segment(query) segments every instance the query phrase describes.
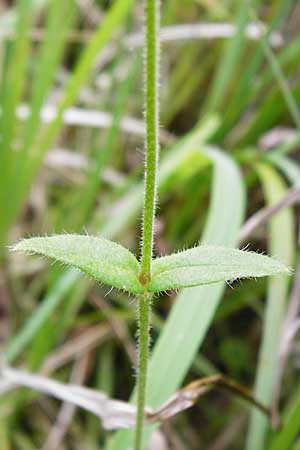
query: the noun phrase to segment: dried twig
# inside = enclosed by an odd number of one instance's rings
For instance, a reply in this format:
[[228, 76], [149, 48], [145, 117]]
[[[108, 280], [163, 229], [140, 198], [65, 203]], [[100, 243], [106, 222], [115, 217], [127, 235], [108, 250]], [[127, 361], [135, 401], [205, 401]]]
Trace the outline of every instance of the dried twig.
[[116, 400], [110, 400], [105, 393], [77, 385], [73, 384], [66, 384], [58, 382], [43, 376], [34, 374], [21, 370], [8, 367], [2, 364], [0, 383], [0, 394], [13, 389], [19, 386], [27, 387], [36, 391], [49, 395], [87, 410], [97, 416], [102, 422], [103, 427], [107, 429], [113, 429], [133, 427], [135, 423], [136, 408], [128, 403]]
[[253, 396], [251, 392], [243, 386], [230, 378], [218, 374], [213, 376], [205, 377], [193, 382], [177, 392], [165, 403], [156, 411], [147, 415], [148, 419], [155, 421], [163, 421], [194, 405], [199, 398], [206, 393], [216, 388], [224, 390], [232, 393], [239, 397], [240, 397], [259, 409], [269, 417], [269, 410], [257, 400]]
[[[69, 171], [69, 177], [71, 177], [73, 183], [79, 184], [84, 182], [84, 179], [79, 172], [88, 172], [92, 167], [92, 163], [85, 155], [77, 153], [73, 150], [61, 147], [57, 147], [50, 150], [45, 156], [44, 163], [47, 168], [59, 171], [64, 171], [64, 176], [68, 176], [66, 171]], [[108, 167], [102, 171], [101, 177], [106, 183], [114, 187], [119, 187], [125, 182], [125, 175]]]
[[[87, 126], [93, 128], [110, 128], [113, 123], [113, 117], [111, 113], [97, 110], [79, 108], [77, 107], [70, 107], [63, 114], [63, 123], [70, 126]], [[120, 121], [120, 128], [125, 132], [138, 136], [145, 136], [145, 125], [144, 120], [125, 116]], [[57, 109], [54, 105], [49, 104], [42, 107], [40, 113], [41, 120], [45, 123], [49, 123], [56, 117]], [[30, 107], [26, 104], [22, 104], [17, 107], [16, 115], [21, 120], [26, 120], [30, 115]], [[174, 138], [171, 134], [164, 130], [160, 130], [160, 134], [161, 142], [165, 143], [173, 142]]]
[[107, 325], [103, 324], [90, 327], [83, 331], [77, 336], [68, 341], [47, 357], [42, 367], [41, 372], [46, 375], [51, 373], [70, 361], [75, 358], [77, 358], [104, 342], [113, 334]]
[[[231, 38], [237, 33], [237, 29], [236, 25], [228, 22], [214, 22], [190, 23], [173, 25], [161, 28], [160, 33], [160, 42], [168, 42], [200, 39], [209, 40]], [[251, 22], [245, 28], [245, 35], [250, 40], [260, 40], [267, 32], [267, 26], [261, 22]], [[143, 42], [143, 36], [142, 32], [136, 32], [122, 38], [122, 42], [125, 48], [131, 50], [141, 47]], [[87, 30], [70, 30], [66, 38], [72, 42], [88, 42], [94, 33]], [[272, 47], [276, 48], [282, 46], [284, 42], [283, 37], [278, 31], [273, 31], [269, 37], [269, 42]], [[34, 28], [31, 32], [31, 40], [36, 41], [42, 41], [44, 38], [44, 29], [38, 28]], [[7, 27], [1, 33], [2, 38], [9, 39], [15, 38], [15, 32]], [[105, 49], [110, 51], [110, 53], [115, 53], [116, 48], [116, 44], [112, 44]]]
[[288, 207], [292, 206], [300, 201], [300, 187], [291, 187], [287, 193], [280, 201], [273, 205], [265, 207], [260, 210], [256, 213], [251, 216], [246, 222], [241, 229], [239, 233], [239, 242], [242, 242], [249, 237], [256, 228], [263, 225], [267, 222], [277, 213], [281, 210]]
[[[0, 393], [16, 388], [18, 386], [25, 386], [40, 392], [47, 394], [85, 409], [91, 412], [101, 419], [104, 428], [109, 429], [130, 428], [135, 426], [136, 414], [136, 407], [125, 402], [111, 399], [110, 400], [106, 394], [102, 392], [72, 384], [64, 384], [39, 375], [32, 374], [24, 371], [7, 367], [2, 363], [0, 382]], [[191, 407], [201, 396], [215, 388], [219, 388], [237, 395], [258, 408], [269, 417], [269, 410], [252, 396], [251, 392], [241, 385], [233, 380], [221, 375], [215, 375], [207, 378], [200, 379], [190, 384], [177, 392], [166, 402], [159, 408], [155, 410], [148, 408], [145, 409], [145, 419], [147, 423], [151, 423], [162, 422]]]
[[[237, 31], [236, 25], [226, 22], [212, 22], [208, 23], [197, 23], [179, 24], [161, 28], [160, 33], [160, 43], [178, 41], [180, 42], [198, 39], [211, 40], [229, 38], [234, 36]], [[251, 40], [259, 40], [267, 33], [266, 25], [260, 22], [251, 22], [245, 28], [245, 35]], [[123, 47], [128, 50], [131, 51], [141, 47], [143, 43], [143, 32], [135, 32], [123, 38], [122, 43]], [[112, 43], [104, 49], [98, 62], [98, 66], [102, 67], [109, 62], [113, 58], [117, 51], [118, 47], [117, 43]], [[271, 46], [276, 48], [282, 46], [284, 41], [282, 35], [277, 32], [272, 32], [269, 37], [269, 41]]]
[[265, 133], [259, 140], [259, 147], [264, 151], [268, 151], [278, 146], [287, 141], [293, 141], [297, 138], [298, 134], [297, 130], [293, 128], [289, 127], [278, 126]]

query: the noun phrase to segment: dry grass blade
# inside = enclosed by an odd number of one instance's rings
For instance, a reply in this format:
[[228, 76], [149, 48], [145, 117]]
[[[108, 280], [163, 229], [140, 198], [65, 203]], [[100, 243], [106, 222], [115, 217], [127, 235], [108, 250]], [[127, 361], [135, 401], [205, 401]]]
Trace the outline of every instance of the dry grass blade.
[[273, 205], [265, 207], [260, 210], [256, 213], [251, 216], [246, 222], [241, 229], [239, 233], [239, 242], [245, 241], [245, 239], [249, 238], [253, 231], [257, 228], [265, 224], [276, 214], [283, 209], [287, 208], [292, 206], [300, 201], [300, 187], [292, 187], [283, 198]]
[[[110, 128], [113, 123], [113, 115], [108, 112], [90, 109], [85, 109], [77, 107], [70, 107], [64, 111], [62, 120], [65, 125], [74, 126], [78, 126], [96, 128]], [[145, 124], [143, 120], [132, 117], [125, 117], [120, 120], [120, 127], [124, 132], [138, 136], [145, 136]], [[47, 124], [52, 122], [57, 116], [58, 111], [56, 106], [48, 104], [42, 107], [40, 111], [40, 117], [43, 122]], [[29, 117], [31, 112], [29, 106], [26, 104], [20, 104], [16, 111], [17, 115], [20, 120], [24, 121]], [[160, 135], [162, 142], [167, 143], [174, 139], [171, 134], [164, 130], [161, 130]]]
[[14, 389], [18, 386], [27, 387], [36, 391], [49, 395], [87, 410], [97, 416], [102, 422], [103, 427], [107, 429], [114, 429], [132, 427], [135, 425], [135, 419], [136, 411], [135, 407], [125, 402], [109, 399], [105, 393], [73, 384], [66, 384], [58, 382], [43, 376], [12, 368], [6, 366], [2, 366], [0, 384], [0, 393]]
[[222, 389], [242, 398], [259, 409], [269, 417], [269, 409], [262, 405], [259, 401], [255, 399], [250, 391], [242, 385], [232, 379], [216, 373], [216, 375], [211, 376], [194, 381], [185, 387], [179, 390], [165, 403], [153, 413], [147, 415], [149, 419], [155, 422], [159, 421], [163, 421], [170, 418], [194, 405], [200, 397], [214, 389]]
[[47, 357], [42, 367], [41, 372], [46, 375], [52, 373], [56, 370], [72, 360], [82, 356], [82, 355], [100, 345], [108, 339], [112, 334], [108, 326], [103, 324], [87, 328], [77, 336], [71, 339]]
[[297, 130], [291, 127], [278, 126], [265, 133], [259, 140], [259, 146], [263, 151], [267, 151], [272, 149], [287, 141], [293, 141], [297, 138], [298, 134]]
[[[239, 32], [238, 28], [235, 24], [223, 22], [213, 22], [205, 23], [186, 23], [178, 24], [161, 28], [160, 33], [160, 43], [178, 41], [180, 42], [201, 39], [205, 40], [226, 39], [236, 37]], [[250, 40], [259, 40], [263, 38], [267, 32], [264, 24], [257, 22], [250, 22], [245, 28], [245, 36]], [[127, 50], [131, 51], [141, 47], [143, 43], [143, 32], [137, 32], [131, 34], [124, 38], [123, 45]], [[97, 63], [101, 66], [105, 65], [114, 57], [117, 52], [118, 46], [115, 44], [109, 44], [102, 53], [101, 57]], [[271, 47], [277, 48], [282, 46], [284, 41], [282, 35], [278, 32], [272, 32], [269, 37], [269, 42]]]
[[[3, 364], [1, 368], [0, 389], [0, 394], [20, 386], [27, 387], [36, 391], [44, 393], [87, 410], [101, 419], [103, 427], [108, 429], [131, 428], [135, 426], [136, 416], [136, 407], [125, 402], [109, 398], [105, 393], [73, 384], [65, 384], [45, 377], [20, 370], [8, 367]], [[250, 391], [240, 384], [229, 378], [218, 374], [210, 377], [200, 379], [193, 382], [178, 391], [166, 402], [158, 408], [154, 410], [147, 408], [145, 410], [145, 419], [147, 423], [153, 423], [162, 422], [172, 417], [193, 406], [201, 396], [215, 388], [221, 389], [229, 392], [245, 400], [262, 411], [265, 415], [269, 416], [269, 410], [257, 400], [253, 396]]]
[[[237, 32], [237, 25], [227, 22], [210, 22], [204, 23], [185, 23], [168, 26], [161, 28], [160, 37], [161, 42], [167, 42], [181, 40], [185, 40], [204, 39], [208, 40], [230, 38], [234, 36]], [[266, 34], [267, 30], [266, 25], [260, 22], [251, 22], [245, 28], [245, 34], [248, 39], [253, 40], [259, 40]], [[92, 35], [89, 31], [82, 30], [80, 31], [70, 31], [67, 36], [68, 41], [75, 42], [88, 42]], [[136, 32], [125, 38], [125, 46], [129, 49], [141, 47], [143, 42], [142, 33]], [[274, 49], [282, 46], [284, 42], [283, 37], [280, 32], [274, 31], [269, 37], [269, 43]], [[30, 32], [30, 39], [33, 41], [43, 41], [45, 33], [43, 29], [35, 28]], [[15, 34], [11, 29], [6, 29], [1, 35], [7, 39], [15, 39]]]

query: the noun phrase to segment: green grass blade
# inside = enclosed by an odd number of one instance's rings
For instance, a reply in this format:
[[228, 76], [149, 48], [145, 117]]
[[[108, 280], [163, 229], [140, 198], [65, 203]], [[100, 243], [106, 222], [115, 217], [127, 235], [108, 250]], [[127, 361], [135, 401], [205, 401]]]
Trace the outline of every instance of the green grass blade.
[[33, 167], [31, 171], [33, 175], [37, 169], [42, 158], [45, 152], [53, 141], [57, 134], [61, 126], [64, 111], [74, 103], [81, 88], [87, 80], [89, 76], [96, 58], [112, 36], [117, 27], [120, 26], [126, 17], [133, 3], [133, 0], [116, 0], [112, 6], [108, 11], [98, 30], [94, 34], [76, 66], [74, 72], [67, 85], [61, 101], [58, 106], [56, 116], [47, 129], [38, 140], [31, 155], [33, 159], [31, 163]]
[[[21, 173], [20, 188], [18, 191], [20, 195], [15, 200], [13, 205], [14, 209], [10, 218], [10, 223], [14, 219], [20, 208], [23, 201], [27, 194], [33, 179], [38, 171], [44, 155], [47, 150], [56, 137], [62, 125], [63, 114], [66, 109], [74, 103], [80, 90], [85, 82], [87, 81], [96, 58], [112, 36], [114, 32], [122, 23], [125, 19], [133, 3], [133, 0], [116, 0], [112, 6], [108, 11], [99, 28], [94, 34], [86, 48], [83, 52], [69, 81], [65, 89], [62, 99], [57, 108], [57, 115], [49, 125], [35, 140], [26, 159], [26, 164]], [[10, 225], [6, 223], [6, 228]]]
[[15, 41], [13, 42], [11, 51], [8, 57], [8, 61], [7, 72], [4, 76], [4, 84], [2, 90], [1, 133], [2, 133], [1, 146], [1, 164], [3, 164], [4, 157], [8, 158], [12, 158], [11, 144], [13, 137], [14, 129], [16, 125], [15, 114], [16, 107], [19, 103], [22, 96], [26, 77], [26, 73], [30, 43], [29, 33], [31, 25], [32, 2], [25, 0], [19, 0], [17, 10], [18, 14], [18, 18]]
[[[270, 405], [272, 397], [272, 387], [275, 375], [279, 348], [280, 330], [284, 319], [286, 307], [286, 303], [289, 281], [286, 277], [278, 276], [270, 279], [268, 287], [268, 292], [263, 331], [263, 335], [259, 358], [254, 394], [265, 405]], [[294, 228], [293, 217], [291, 209], [285, 209], [275, 216], [270, 223], [269, 252], [276, 255], [287, 265], [292, 266], [294, 254]], [[286, 187], [282, 179], [272, 167], [262, 164], [258, 165], [258, 171], [263, 187], [267, 203], [272, 204], [280, 200], [286, 191]], [[247, 439], [247, 450], [263, 450], [265, 447], [265, 440], [269, 425], [268, 420], [257, 410], [251, 413], [250, 427]]]
[[[244, 52], [243, 59], [247, 61], [247, 66], [242, 62], [240, 67], [243, 68], [238, 70], [238, 81], [234, 86], [230, 93], [226, 107], [226, 116], [222, 127], [218, 133], [218, 137], [222, 137], [229, 133], [235, 125], [239, 126], [239, 121], [245, 110], [254, 102], [256, 102], [265, 91], [273, 77], [273, 73], [269, 66], [266, 67], [262, 76], [259, 74], [263, 69], [263, 61], [265, 56], [261, 45], [256, 45], [254, 49]], [[266, 33], [263, 37], [266, 41], [266, 45], [270, 45], [268, 39], [273, 30], [279, 27], [280, 23], [284, 23], [285, 18], [289, 10], [291, 0], [278, 4], [278, 10], [272, 22], [268, 22], [268, 29]], [[289, 47], [283, 47], [282, 53], [286, 60], [286, 53], [289, 53]], [[261, 78], [257, 83], [253, 83], [253, 79], [258, 77]], [[264, 84], [263, 81], [267, 78], [268, 82]], [[297, 57], [294, 57], [295, 62]]]
[[272, 153], [274, 154], [267, 155], [266, 159], [271, 162], [274, 166], [278, 168], [292, 184], [300, 184], [300, 166], [295, 161], [290, 158], [280, 154]]
[[[283, 115], [284, 110], [283, 105], [274, 108], [274, 104], [278, 104], [282, 97], [291, 117], [293, 120], [298, 130], [300, 130], [300, 112], [297, 101], [300, 93], [295, 88], [294, 90], [290, 87], [286, 76], [281, 66], [279, 59], [274, 53], [269, 44], [266, 37], [263, 37], [261, 41], [261, 46], [263, 53], [269, 64], [270, 71], [277, 82], [280, 92], [280, 97], [275, 89], [273, 88], [267, 97], [261, 109], [254, 118], [252, 128], [248, 132], [249, 136], [252, 137], [258, 134], [267, 127], [272, 125], [276, 119]], [[244, 138], [240, 144], [244, 145], [247, 141], [247, 133]], [[289, 55], [290, 48], [284, 51]]]
[[14, 147], [14, 133], [16, 128], [17, 122], [15, 114], [16, 108], [21, 101], [25, 84], [29, 51], [30, 47], [30, 39], [29, 35], [32, 17], [32, 1], [20, 0], [17, 5], [17, 13], [16, 36], [15, 40], [11, 45], [11, 51], [9, 51], [7, 66], [5, 71], [1, 88], [1, 109], [0, 134], [1, 132], [0, 155], [1, 176], [0, 181], [0, 213], [1, 217], [0, 226], [0, 243], [1, 241], [1, 236], [5, 233], [8, 226], [10, 214], [13, 209], [13, 202], [6, 200], [13, 195], [15, 184], [11, 182], [13, 174], [13, 169], [15, 157], [18, 153]]
[[23, 351], [32, 340], [35, 335], [58, 306], [61, 300], [72, 287], [75, 281], [78, 277], [78, 274], [76, 270], [69, 270], [65, 275], [58, 280], [49, 291], [47, 295], [40, 306], [26, 323], [19, 333], [9, 342], [4, 353], [6, 360], [10, 363]]
[[25, 160], [28, 151], [34, 139], [35, 134], [40, 124], [40, 110], [48, 95], [59, 63], [64, 51], [67, 34], [75, 18], [76, 4], [74, 0], [67, 0], [63, 2], [59, 0], [50, 1], [50, 8], [48, 12], [48, 18], [45, 31], [45, 36], [39, 52], [37, 56], [38, 64], [34, 76], [32, 91], [31, 95], [32, 99], [30, 103], [30, 115], [27, 121], [24, 132], [22, 157], [18, 161], [20, 168]]
[[262, 47], [267, 60], [277, 81], [285, 101], [288, 109], [295, 124], [300, 132], [300, 112], [297, 101], [294, 97], [291, 89], [279, 63], [268, 43], [265, 39], [262, 39]]
[[298, 389], [298, 393], [292, 401], [292, 404], [283, 420], [282, 427], [275, 435], [271, 442], [271, 444], [268, 450], [290, 450], [292, 445], [299, 434], [300, 414], [300, 393]]
[[[224, 285], [221, 283], [214, 285], [185, 290], [180, 294], [171, 312], [152, 354], [149, 370], [149, 383], [148, 398], [149, 406], [156, 407], [169, 398], [180, 385], [194, 358], [198, 349], [202, 342], [210, 325], [224, 290]], [[206, 243], [212, 243], [217, 245], [234, 246], [236, 242], [238, 230], [243, 219], [244, 209], [245, 204], [243, 182], [238, 169], [232, 161], [223, 153], [215, 149], [211, 149], [204, 153], [213, 160], [215, 167], [213, 189], [209, 217], [202, 240]], [[119, 431], [108, 448], [112, 450], [127, 450], [132, 444], [132, 431]], [[148, 438], [152, 429], [148, 427]], [[218, 226], [222, 222], [222, 227]]]
[[[228, 86], [233, 72], [238, 62], [245, 44], [246, 39], [244, 31], [246, 25], [249, 19], [249, 6], [247, 2], [239, 3], [236, 19], [236, 23], [237, 31], [235, 35], [224, 44], [225, 49], [223, 53], [223, 56], [217, 68], [217, 70], [211, 85], [210, 92], [206, 104], [206, 111], [211, 113], [219, 110], [221, 107], [227, 93]], [[251, 3], [256, 4], [256, 0]]]

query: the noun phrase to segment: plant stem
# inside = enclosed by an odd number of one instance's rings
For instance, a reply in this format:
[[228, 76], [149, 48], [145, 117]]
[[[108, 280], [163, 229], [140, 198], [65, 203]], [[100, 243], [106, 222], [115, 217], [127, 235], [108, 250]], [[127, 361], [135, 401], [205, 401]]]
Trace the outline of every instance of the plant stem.
[[144, 416], [144, 412], [146, 401], [147, 370], [148, 364], [149, 342], [150, 317], [151, 309], [151, 294], [147, 293], [141, 296], [139, 300], [138, 311], [139, 333], [138, 371], [137, 394], [137, 415], [136, 422], [135, 445], [135, 450], [142, 450]]
[[158, 136], [159, 122], [158, 93], [159, 53], [159, 0], [144, 0], [145, 9], [146, 27], [144, 51], [145, 71], [145, 108], [146, 130], [146, 143], [145, 180], [144, 203], [143, 225], [141, 249], [141, 266], [140, 279], [145, 288], [145, 293], [140, 297], [138, 307], [139, 336], [138, 347], [137, 397], [137, 412], [135, 442], [135, 450], [142, 450], [143, 446], [143, 437], [144, 413], [146, 402], [147, 373], [149, 344], [150, 337], [149, 337], [151, 305], [152, 294], [147, 292], [147, 285], [151, 278], [151, 266], [153, 246], [155, 209], [157, 184], [157, 175], [159, 151], [159, 140]]
[[146, 91], [145, 106], [146, 130], [146, 155], [144, 205], [144, 210], [142, 240], [141, 275], [145, 282], [149, 280], [151, 276], [151, 267], [153, 240], [153, 231], [155, 211], [158, 161], [159, 151], [159, 140], [158, 136], [159, 122], [158, 93], [158, 81], [159, 47], [158, 37], [159, 27], [159, 0], [145, 0], [146, 29], [145, 44], [145, 87]]

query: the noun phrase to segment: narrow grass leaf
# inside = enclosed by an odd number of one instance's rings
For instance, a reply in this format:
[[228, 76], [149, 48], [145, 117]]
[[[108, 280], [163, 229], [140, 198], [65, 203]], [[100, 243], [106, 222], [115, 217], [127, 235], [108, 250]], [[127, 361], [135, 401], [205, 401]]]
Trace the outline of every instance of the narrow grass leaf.
[[60, 0], [55, 0], [49, 3], [48, 17], [45, 32], [45, 37], [39, 51], [37, 58], [39, 62], [35, 69], [32, 91], [32, 98], [30, 106], [30, 114], [26, 124], [24, 136], [23, 149], [22, 156], [18, 162], [21, 169], [25, 159], [26, 155], [34, 139], [35, 134], [40, 124], [40, 110], [49, 93], [57, 68], [63, 54], [67, 37], [67, 33], [70, 29], [73, 23], [76, 11], [76, 5], [74, 0], [67, 0], [62, 3]]
[[[276, 368], [278, 360], [280, 333], [285, 315], [286, 307], [286, 303], [289, 281], [287, 277], [278, 276], [270, 279], [268, 287], [268, 292], [266, 309], [263, 327], [263, 335], [259, 358], [254, 394], [256, 398], [267, 406], [271, 404], [273, 383], [276, 376]], [[292, 266], [294, 253], [294, 226], [292, 213], [290, 208], [282, 211], [272, 218], [270, 224], [270, 235], [269, 248], [270, 252], [280, 258], [287, 265]], [[285, 195], [286, 187], [282, 179], [275, 169], [265, 164], [258, 164], [258, 170], [268, 204], [273, 204], [277, 202]], [[265, 440], [269, 425], [268, 420], [257, 411], [253, 411], [251, 415], [250, 427], [247, 439], [247, 450], [263, 450], [265, 447]]]
[[7, 362], [9, 363], [13, 362], [18, 355], [24, 350], [43, 325], [52, 314], [60, 303], [62, 298], [64, 298], [74, 284], [78, 277], [78, 273], [75, 269], [70, 270], [53, 285], [45, 297], [43, 301], [26, 322], [24, 326], [9, 342], [4, 352], [4, 356]]
[[283, 420], [283, 423], [281, 428], [275, 435], [271, 441], [271, 444], [268, 450], [290, 450], [293, 443], [299, 434], [300, 414], [300, 391], [298, 388], [298, 391], [293, 393], [292, 403], [289, 408]]
[[32, 175], [34, 175], [45, 152], [56, 136], [62, 124], [63, 114], [66, 109], [74, 103], [79, 92], [83, 85], [87, 80], [96, 58], [112, 36], [112, 35], [125, 18], [133, 2], [132, 0], [116, 0], [112, 6], [108, 11], [100, 26], [91, 39], [88, 45], [80, 58], [70, 79], [65, 89], [61, 102], [59, 103], [56, 116], [47, 129], [37, 141], [37, 143], [33, 148], [31, 156], [33, 158], [32, 165]]
[[20, 187], [18, 191], [19, 194], [13, 204], [13, 210], [9, 218], [4, 225], [7, 229], [3, 229], [2, 234], [4, 235], [20, 209], [22, 203], [28, 193], [32, 181], [37, 173], [45, 153], [56, 137], [62, 125], [64, 111], [74, 103], [80, 90], [89, 77], [96, 58], [115, 32], [125, 19], [133, 3], [133, 0], [116, 0], [105, 16], [98, 29], [90, 40], [87, 46], [83, 52], [65, 89], [57, 109], [57, 114], [47, 128], [37, 135], [28, 153], [28, 158], [26, 158], [26, 167], [22, 168], [21, 178], [19, 182]]
[[0, 163], [2, 175], [0, 179], [0, 213], [1, 217], [0, 226], [0, 242], [3, 243], [3, 236], [6, 232], [9, 225], [9, 218], [14, 208], [14, 202], [6, 200], [13, 195], [16, 185], [10, 181], [12, 180], [14, 163], [17, 156], [16, 148], [14, 140], [14, 134], [17, 126], [17, 122], [15, 116], [16, 107], [19, 103], [22, 97], [25, 86], [26, 75], [28, 64], [28, 58], [30, 46], [30, 42], [29, 33], [33, 14], [32, 7], [33, 9], [32, 0], [19, 0], [16, 11], [17, 13], [16, 36], [11, 52], [8, 52], [7, 65], [3, 75], [3, 83], [1, 87], [1, 112], [0, 131], [1, 135], [0, 148]]
[[[236, 18], [236, 33], [234, 37], [225, 42], [224, 47], [223, 55], [219, 63], [214, 76], [206, 103], [206, 110], [209, 112], [215, 111], [220, 109], [227, 93], [228, 93], [228, 87], [234, 70], [239, 61], [246, 42], [245, 32], [244, 34], [245, 27], [249, 18], [249, 8], [247, 3], [240, 2]], [[257, 1], [253, 1], [253, 5], [257, 3]]]
[[133, 254], [125, 248], [118, 244], [103, 238], [77, 235], [58, 235], [50, 237], [39, 237], [27, 239], [21, 241], [13, 247], [13, 250], [42, 255], [52, 258], [61, 263], [70, 265], [89, 275], [96, 280], [114, 287], [134, 294], [143, 293], [144, 290], [138, 279], [139, 271], [139, 263]]
[[273, 154], [267, 155], [267, 160], [269, 161], [279, 169], [292, 184], [299, 185], [300, 183], [300, 165], [295, 161], [288, 157], [274, 152]]

